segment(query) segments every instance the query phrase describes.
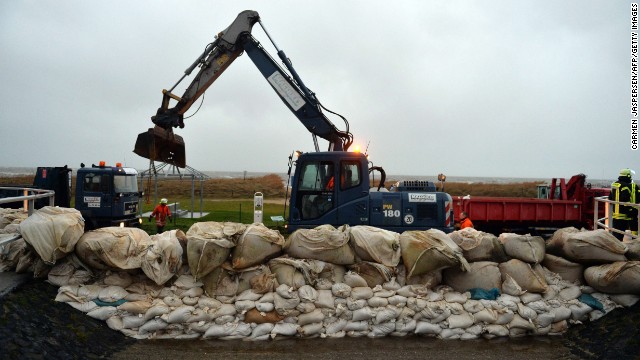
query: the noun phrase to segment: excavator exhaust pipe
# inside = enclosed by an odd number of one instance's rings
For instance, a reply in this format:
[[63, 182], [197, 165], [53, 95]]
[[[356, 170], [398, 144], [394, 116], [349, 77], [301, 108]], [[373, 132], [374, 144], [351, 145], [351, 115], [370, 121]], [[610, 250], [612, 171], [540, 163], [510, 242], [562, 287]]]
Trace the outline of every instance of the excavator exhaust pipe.
[[157, 126], [138, 135], [133, 152], [142, 157], [155, 161], [159, 161], [182, 168], [186, 167], [185, 146], [183, 138], [173, 133], [172, 129], [165, 130]]

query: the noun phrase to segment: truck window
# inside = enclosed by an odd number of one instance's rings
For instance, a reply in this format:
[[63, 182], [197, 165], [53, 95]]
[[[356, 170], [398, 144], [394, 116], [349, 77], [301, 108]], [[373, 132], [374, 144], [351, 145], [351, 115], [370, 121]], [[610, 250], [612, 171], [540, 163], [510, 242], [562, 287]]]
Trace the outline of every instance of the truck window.
[[299, 193], [297, 206], [301, 211], [301, 215], [303, 219], [311, 219], [320, 217], [332, 209], [334, 203], [333, 199], [334, 169], [333, 163], [329, 162], [311, 162], [302, 165], [303, 167], [300, 173], [300, 177], [298, 185]]
[[130, 193], [137, 192], [138, 190], [137, 177], [133, 175], [114, 175], [114, 188], [116, 193]]
[[304, 164], [299, 182], [299, 190], [308, 190], [321, 191], [327, 187], [334, 173], [333, 163], [327, 162], [313, 162]]
[[355, 187], [361, 185], [360, 170], [360, 163], [357, 161], [347, 161], [341, 163], [341, 189], [347, 189]]
[[91, 173], [86, 173], [84, 179], [83, 186], [83, 190], [89, 192], [100, 192], [101, 190], [101, 176], [97, 174]]

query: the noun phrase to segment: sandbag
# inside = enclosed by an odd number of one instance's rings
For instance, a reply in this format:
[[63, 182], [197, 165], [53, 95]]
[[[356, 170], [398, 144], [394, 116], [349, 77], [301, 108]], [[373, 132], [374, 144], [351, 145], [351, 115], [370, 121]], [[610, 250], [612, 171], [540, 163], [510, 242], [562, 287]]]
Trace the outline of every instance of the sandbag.
[[231, 223], [209, 222], [199, 222], [192, 225], [186, 233], [187, 239], [187, 257], [190, 270], [195, 279], [203, 278], [226, 261], [235, 245], [235, 240], [247, 228], [243, 224]]
[[583, 274], [588, 285], [601, 292], [611, 294], [631, 294], [640, 295], [640, 261], [623, 261], [604, 265], [588, 267]]
[[520, 235], [512, 233], [503, 233], [497, 238], [504, 246], [506, 254], [512, 258], [520, 259], [525, 262], [534, 264], [542, 262], [545, 254], [545, 242], [543, 238], [538, 236], [524, 235]]
[[544, 267], [550, 270], [551, 272], [556, 273], [563, 279], [572, 283], [576, 281], [580, 283], [584, 283], [583, 271], [584, 273], [584, 265], [570, 261], [561, 257], [550, 254], [546, 254], [544, 259], [542, 263]]
[[233, 248], [232, 255], [232, 266], [236, 269], [243, 269], [252, 266], [261, 264], [267, 260], [279, 255], [284, 244], [284, 237], [276, 230], [272, 230], [260, 223], [249, 225], [239, 238], [236, 247]]
[[80, 212], [76, 209], [46, 206], [36, 211], [20, 224], [20, 232], [25, 241], [32, 246], [43, 261], [48, 264], [55, 264], [56, 260], [60, 259], [73, 252], [76, 245], [84, 232], [84, 220]]
[[627, 252], [627, 247], [610, 233], [603, 229], [599, 229], [591, 231], [580, 231], [574, 228], [565, 228], [556, 231], [552, 237], [546, 243], [546, 248], [548, 252], [574, 262], [586, 264], [608, 263], [627, 260], [624, 254]]
[[378, 285], [382, 285], [387, 282], [391, 280], [394, 274], [393, 268], [384, 265], [379, 263], [362, 261], [350, 266], [349, 265], [349, 270], [361, 276], [365, 280], [367, 285], [372, 288]]
[[144, 273], [158, 285], [162, 285], [177, 274], [182, 264], [183, 249], [176, 234], [183, 236], [182, 230], [171, 230], [152, 237], [152, 243], [147, 250], [141, 261], [141, 267]]
[[502, 280], [504, 281], [508, 280], [507, 275], [513, 279], [522, 289], [531, 292], [544, 293], [548, 287], [544, 275], [541, 265], [537, 264], [533, 266], [530, 264], [517, 259], [513, 259], [507, 262], [498, 265], [502, 275]]
[[283, 249], [289, 256], [302, 259], [312, 259], [324, 261], [334, 264], [343, 265], [350, 265], [355, 263], [355, 255], [354, 251], [349, 245], [349, 233], [342, 228], [337, 229], [329, 225], [325, 225], [312, 229], [298, 229], [291, 234], [286, 241]]
[[408, 279], [415, 275], [420, 275], [454, 266], [458, 266], [465, 271], [469, 270], [469, 265], [467, 261], [464, 257], [461, 248], [442, 231], [434, 229], [423, 231], [405, 231], [400, 236], [400, 240], [402, 260], [407, 272], [406, 277]]
[[473, 228], [466, 228], [448, 234], [451, 239], [463, 250], [463, 254], [465, 258], [469, 262], [489, 261], [499, 263], [509, 260], [503, 245], [495, 235], [477, 230]]
[[152, 241], [149, 235], [143, 229], [135, 228], [106, 227], [87, 232], [79, 239], [75, 248], [75, 253], [81, 261], [92, 269], [98, 270], [121, 269], [136, 269], [141, 267], [142, 259], [146, 254], [147, 249], [152, 245]]
[[467, 271], [462, 271], [458, 268], [453, 267], [443, 270], [443, 282], [459, 292], [465, 292], [475, 288], [490, 290], [494, 288], [500, 288], [501, 282], [501, 273], [496, 262], [481, 261], [479, 262], [474, 262], [469, 264], [471, 270]]
[[401, 257], [399, 238], [400, 234], [395, 232], [390, 231], [370, 226], [361, 225], [348, 228], [352, 246], [357, 256], [362, 260], [372, 262], [376, 262], [391, 267], [397, 266]]

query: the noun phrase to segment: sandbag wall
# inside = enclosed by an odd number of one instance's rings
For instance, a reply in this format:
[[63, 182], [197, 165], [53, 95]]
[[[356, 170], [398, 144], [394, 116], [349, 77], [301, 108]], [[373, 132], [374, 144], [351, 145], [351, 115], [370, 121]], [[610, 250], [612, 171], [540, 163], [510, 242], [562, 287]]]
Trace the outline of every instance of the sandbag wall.
[[445, 234], [436, 230], [395, 233], [367, 226], [341, 227], [337, 229], [327, 225], [310, 230], [298, 230], [285, 239], [277, 232], [258, 224], [203, 222], [193, 225], [186, 233], [174, 230], [150, 237], [137, 229], [106, 228], [85, 233], [76, 239], [74, 252], [48, 257], [46, 262], [38, 255], [29, 267], [18, 268], [14, 262], [30, 253], [33, 260], [35, 238], [20, 240], [0, 252], [0, 267], [33, 272], [60, 287], [56, 299], [107, 323], [113, 329], [135, 338], [237, 339], [260, 340], [282, 337], [369, 337], [421, 335], [450, 339], [464, 339], [561, 334], [571, 325], [597, 319], [617, 307], [634, 305], [640, 294], [639, 262], [626, 260], [632, 244], [623, 244], [604, 231], [581, 231], [571, 228], [559, 230], [548, 240], [529, 235], [503, 234], [498, 237], [471, 229]]

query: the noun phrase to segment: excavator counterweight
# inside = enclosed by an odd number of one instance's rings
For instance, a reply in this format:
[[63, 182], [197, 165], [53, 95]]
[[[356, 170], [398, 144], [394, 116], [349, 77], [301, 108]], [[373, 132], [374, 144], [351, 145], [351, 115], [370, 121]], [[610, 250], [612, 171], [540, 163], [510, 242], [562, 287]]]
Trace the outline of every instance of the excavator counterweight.
[[145, 132], [139, 134], [136, 141], [134, 149], [134, 153], [142, 157], [155, 161], [159, 161], [179, 167], [183, 168], [186, 166], [185, 145], [184, 141], [182, 137], [173, 133], [172, 129], [162, 129], [161, 127], [155, 126], [154, 128], [150, 128]]

